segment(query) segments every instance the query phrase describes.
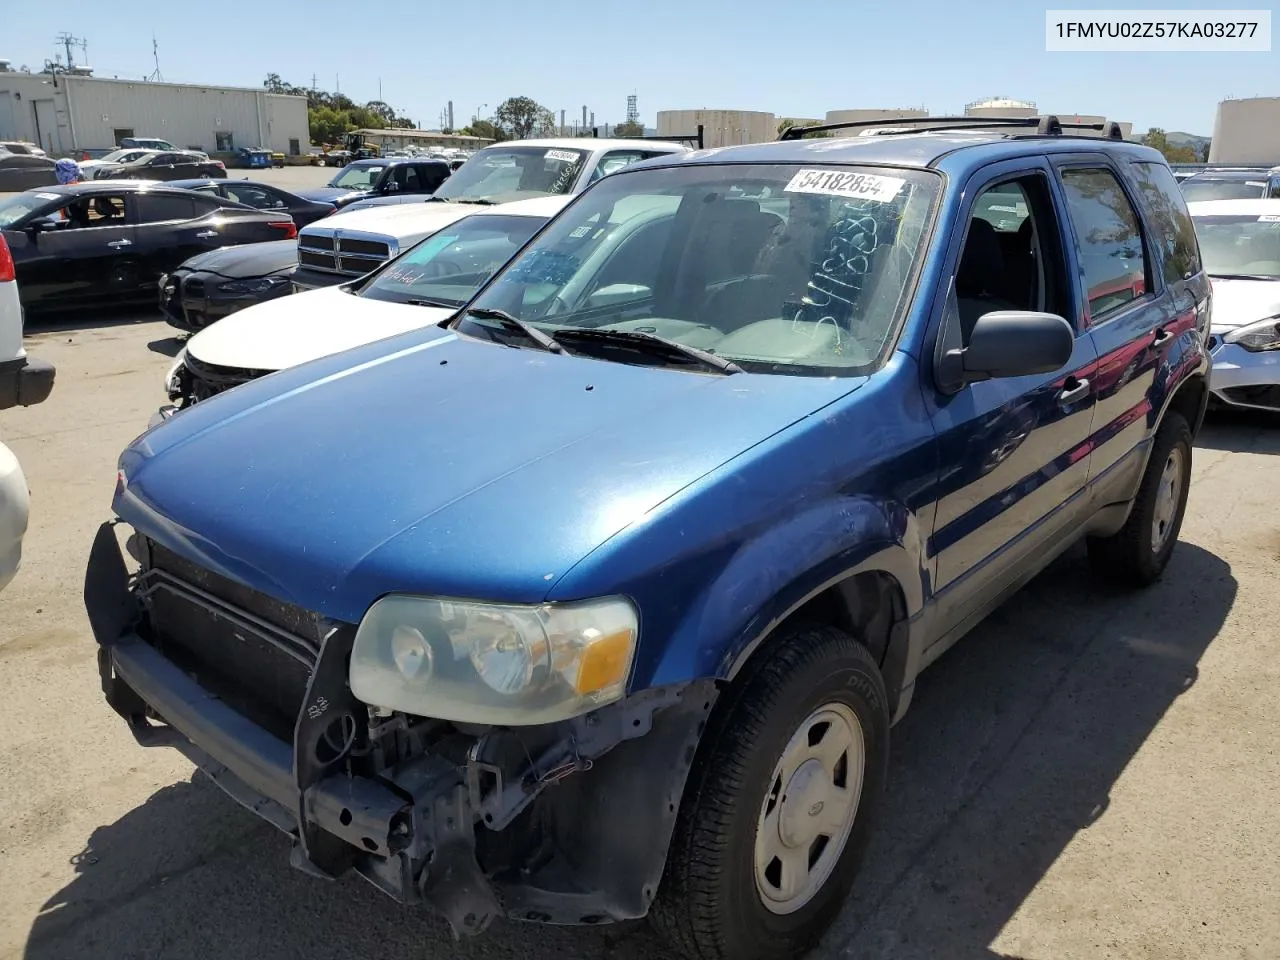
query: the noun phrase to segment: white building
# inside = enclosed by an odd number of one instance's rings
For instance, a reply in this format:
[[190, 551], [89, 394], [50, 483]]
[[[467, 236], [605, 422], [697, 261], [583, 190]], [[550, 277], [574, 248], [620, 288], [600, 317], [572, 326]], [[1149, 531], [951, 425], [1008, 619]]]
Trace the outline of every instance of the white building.
[[262, 147], [294, 155], [305, 152], [309, 143], [306, 97], [270, 94], [260, 89], [108, 79], [86, 75], [53, 75], [0, 71], [0, 138], [36, 142], [52, 156], [72, 155], [78, 149], [115, 147], [123, 137], [148, 137], [166, 140], [181, 148], [193, 148], [211, 152], [227, 152], [242, 147]]
[[773, 141], [777, 139], [777, 118], [772, 112], [714, 109], [660, 110], [657, 115], [657, 130], [659, 136], [695, 135], [700, 124], [705, 128], [703, 144], [706, 148]]
[[1218, 105], [1208, 159], [1210, 163], [1280, 165], [1280, 97], [1257, 97], [1245, 99], [1224, 100]]

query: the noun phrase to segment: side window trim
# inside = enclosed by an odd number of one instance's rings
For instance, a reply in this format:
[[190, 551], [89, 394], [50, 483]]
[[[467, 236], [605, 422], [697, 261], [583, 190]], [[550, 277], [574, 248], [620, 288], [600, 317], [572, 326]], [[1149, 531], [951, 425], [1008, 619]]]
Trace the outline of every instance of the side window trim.
[[[1082, 310], [1078, 305], [1080, 294], [1070, 279], [1079, 271], [1063, 209], [1064, 205], [1057, 180], [1047, 162], [1040, 158], [1030, 157], [996, 162], [980, 169], [960, 186], [965, 200], [956, 215], [951, 233], [951, 243], [943, 255], [945, 281], [935, 287], [928, 335], [925, 342], [931, 351], [949, 339], [948, 320], [953, 311], [948, 308], [954, 297], [954, 281], [968, 236], [969, 225], [975, 214], [976, 201], [990, 188], [999, 184], [1035, 176], [1042, 180], [1047, 197], [1053, 206], [1059, 245], [1068, 282], [1071, 314], [1066, 317], [1078, 338], [1086, 332]], [[958, 324], [960, 319], [957, 313], [952, 319]], [[961, 333], [957, 330], [954, 335], [957, 342]], [[928, 375], [931, 384], [933, 377], [931, 369]]]
[[[1152, 257], [1147, 225], [1144, 221], [1139, 204], [1135, 203], [1133, 187], [1105, 154], [1072, 154], [1054, 159], [1055, 184], [1061, 196], [1060, 213], [1071, 246], [1076, 256], [1076, 263], [1073, 273], [1075, 291], [1081, 305], [1082, 329], [1093, 330], [1127, 316], [1131, 310], [1148, 305], [1157, 299]], [[1143, 253], [1145, 290], [1143, 295], [1114, 307], [1096, 317], [1089, 306], [1089, 293], [1080, 258], [1081, 251], [1063, 177], [1064, 172], [1072, 169], [1103, 169], [1114, 177], [1135, 216]]]

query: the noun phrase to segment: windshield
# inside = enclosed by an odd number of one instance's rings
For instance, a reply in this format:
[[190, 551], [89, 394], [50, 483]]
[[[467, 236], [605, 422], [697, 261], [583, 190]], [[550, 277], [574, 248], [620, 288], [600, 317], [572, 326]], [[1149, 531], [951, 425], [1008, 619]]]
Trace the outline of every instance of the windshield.
[[385, 167], [384, 165], [356, 166], [352, 165], [344, 168], [328, 182], [329, 187], [359, 190], [370, 189], [374, 184]]
[[1207, 273], [1212, 276], [1233, 275], [1280, 279], [1280, 214], [1244, 215], [1193, 217], [1198, 237], [1202, 258]]
[[500, 203], [541, 196], [568, 194], [577, 180], [588, 151], [577, 149], [538, 147], [499, 146], [485, 149], [463, 164], [435, 193], [436, 197], [457, 201], [484, 200]]
[[112, 151], [99, 159], [103, 162], [108, 163], [116, 162], [126, 163], [148, 154], [150, 151], [141, 149], [131, 148]]
[[456, 307], [467, 301], [549, 218], [542, 217], [495, 215], [477, 215], [461, 219], [420, 242], [371, 278], [357, 294], [363, 297], [402, 303], [420, 302], [424, 305]]
[[[732, 361], [751, 372], [846, 376], [868, 372], [884, 360], [895, 339], [940, 183], [935, 175], [921, 171], [778, 164], [774, 165], [691, 165], [672, 169], [625, 171], [599, 181], [505, 268], [473, 305], [479, 309], [500, 310], [553, 336], [572, 327], [631, 332], [664, 338]], [[495, 323], [464, 313], [457, 330], [498, 340]]]
[[5, 229], [14, 225], [32, 213], [49, 205], [51, 201], [55, 201], [60, 199], [59, 195], [44, 193], [21, 193], [5, 199], [0, 199], [0, 229]]
[[1214, 179], [1198, 179], [1193, 177], [1182, 182], [1180, 186], [1185, 199], [1189, 202], [1236, 199], [1253, 199], [1262, 198], [1265, 194], [1266, 182], [1260, 179], [1242, 180]]

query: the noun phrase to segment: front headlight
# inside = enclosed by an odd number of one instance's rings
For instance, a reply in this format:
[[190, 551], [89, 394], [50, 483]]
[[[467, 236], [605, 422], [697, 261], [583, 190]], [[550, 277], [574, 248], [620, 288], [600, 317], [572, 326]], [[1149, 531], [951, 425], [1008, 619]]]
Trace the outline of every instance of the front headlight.
[[350, 687], [355, 697], [370, 705], [456, 722], [531, 726], [564, 720], [620, 699], [625, 691], [638, 635], [638, 617], [630, 601], [617, 597], [562, 604], [516, 605], [393, 595], [377, 601], [359, 623], [350, 662]]
[[181, 387], [179, 376], [185, 362], [188, 350], [184, 346], [175, 357], [174, 361], [165, 377], [165, 388], [168, 396], [173, 399], [181, 394]]
[[1223, 338], [1225, 343], [1235, 343], [1252, 352], [1261, 352], [1280, 349], [1280, 314], [1239, 328], [1228, 333]]
[[216, 288], [217, 292], [232, 296], [249, 296], [265, 293], [289, 282], [289, 278], [282, 276], [265, 277], [230, 281], [219, 284]]

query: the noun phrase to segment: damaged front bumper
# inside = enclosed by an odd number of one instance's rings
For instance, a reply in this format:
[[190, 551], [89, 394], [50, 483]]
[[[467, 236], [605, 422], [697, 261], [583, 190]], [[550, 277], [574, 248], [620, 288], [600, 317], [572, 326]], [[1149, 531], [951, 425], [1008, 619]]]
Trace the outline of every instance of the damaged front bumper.
[[[495, 916], [556, 923], [599, 923], [644, 917], [657, 892], [681, 795], [716, 688], [711, 681], [653, 689], [565, 723], [530, 728], [448, 727], [448, 734], [426, 739], [414, 733], [422, 719], [376, 713], [350, 696], [346, 673], [354, 628], [338, 623], [325, 633], [289, 743], [239, 712], [158, 649], [146, 634], [147, 591], [195, 588], [129, 574], [112, 523], [98, 531], [85, 575], [85, 603], [99, 648], [99, 667], [105, 697], [141, 744], [176, 746], [229, 795], [294, 838], [291, 863], [316, 876], [334, 879], [352, 868], [398, 901], [427, 904], [446, 917], [456, 934], [480, 933]], [[254, 619], [203, 595], [237, 631], [255, 630]]]

